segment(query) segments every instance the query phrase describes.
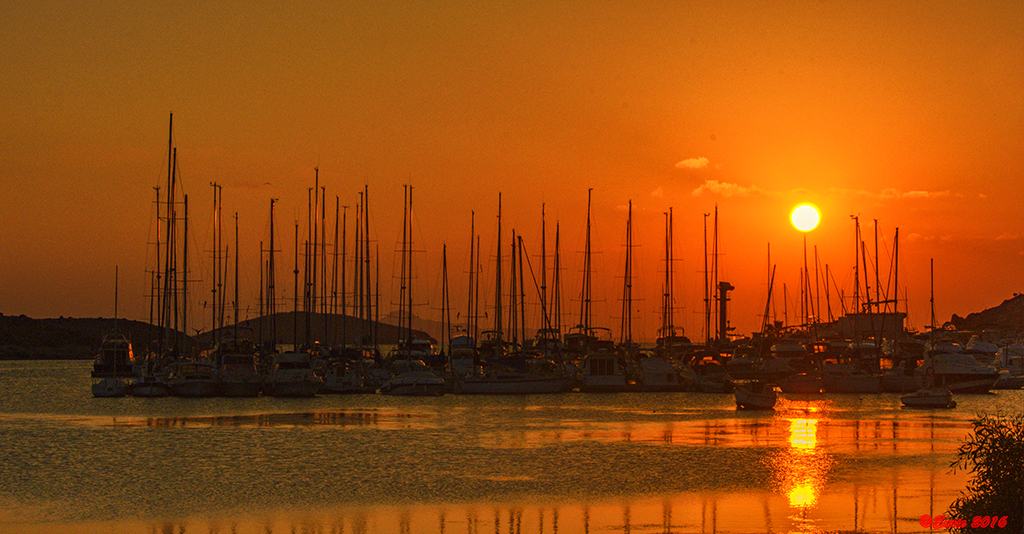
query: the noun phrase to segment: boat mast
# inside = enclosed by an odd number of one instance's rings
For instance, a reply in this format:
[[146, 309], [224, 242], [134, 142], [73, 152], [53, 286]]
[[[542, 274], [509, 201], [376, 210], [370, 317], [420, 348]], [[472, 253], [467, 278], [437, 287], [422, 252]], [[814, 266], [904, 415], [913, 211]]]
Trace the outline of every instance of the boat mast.
[[342, 219], [341, 261], [341, 272], [340, 276], [341, 284], [341, 300], [342, 338], [341, 343], [343, 350], [346, 346], [347, 340], [347, 304], [346, 300], [347, 296], [346, 284], [347, 242], [347, 212], [348, 206], [343, 206]]
[[[547, 277], [546, 232], [546, 215], [545, 211], [546, 207], [542, 202], [542, 217], [541, 240], [541, 282], [540, 293], [542, 316], [542, 328], [551, 329], [551, 324], [549, 314], [547, 298]], [[544, 335], [550, 336], [550, 330]]]
[[[363, 237], [365, 248], [365, 254], [363, 254], [366, 298], [366, 317], [368, 321], [372, 321], [370, 325], [373, 346], [377, 347], [378, 323], [374, 316], [374, 307], [371, 298], [373, 294], [372, 274], [370, 268], [371, 262], [370, 247], [369, 224], [369, 206], [368, 185], [364, 184], [363, 200], [364, 204], [363, 215], [363, 220], [364, 226]], [[380, 280], [379, 271], [380, 267], [380, 263], [378, 258], [377, 269], [377, 279], [378, 289], [375, 293], [379, 302], [380, 295], [379, 286]], [[378, 301], [376, 308], [379, 320], [380, 305]]]
[[499, 192], [498, 203], [497, 228], [497, 258], [496, 265], [495, 316], [494, 327], [497, 337], [496, 342], [502, 343], [502, 257], [501, 250], [502, 246], [501, 211], [501, 192]]
[[236, 344], [238, 340], [239, 306], [239, 273], [239, 237], [238, 212], [235, 212], [234, 218], [235, 220], [235, 253], [234, 276], [234, 335]]
[[[338, 307], [338, 265], [339, 253], [338, 249], [339, 241], [340, 207], [340, 197], [336, 195], [336, 204], [335, 223], [331, 287], [331, 305], [330, 316], [332, 320], [337, 317]], [[336, 344], [336, 325], [331, 331], [330, 341], [331, 345]], [[342, 320], [344, 324], [343, 316]]]
[[298, 348], [297, 344], [298, 338], [298, 325], [299, 307], [298, 303], [299, 293], [299, 284], [298, 280], [299, 274], [298, 262], [299, 254], [299, 225], [298, 220], [295, 220], [295, 238], [294, 267], [293, 271], [294, 277], [293, 306], [293, 315], [292, 319], [293, 327], [292, 352], [298, 352]]
[[475, 269], [474, 256], [475, 250], [474, 246], [475, 236], [475, 212], [471, 210], [471, 223], [470, 227], [471, 231], [469, 262], [469, 279], [466, 326], [466, 332], [467, 336], [471, 336], [475, 345], [476, 339], [472, 326], [474, 317], [473, 305], [474, 297], [474, 279]]
[[404, 347], [401, 338], [399, 340], [399, 347], [405, 351], [407, 358], [410, 357], [408, 353], [411, 342], [409, 338], [410, 330], [405, 323], [406, 315], [405, 305], [406, 301], [407, 283], [408, 276], [406, 271], [407, 259], [408, 205], [408, 184], [403, 184], [403, 219], [402, 234], [400, 254], [400, 280], [398, 324], [400, 332], [405, 333], [406, 337]]
[[553, 293], [552, 297], [553, 303], [553, 307], [552, 312], [555, 318], [554, 325], [556, 332], [560, 335], [562, 331], [562, 317], [561, 294], [560, 269], [560, 222], [556, 221], [554, 261], [552, 283], [553, 281]]
[[218, 322], [217, 314], [218, 304], [219, 269], [218, 265], [220, 245], [218, 239], [219, 234], [218, 199], [218, 186], [216, 182], [212, 182], [211, 185], [213, 193], [213, 224], [214, 224], [212, 268], [211, 301], [211, 340], [216, 346], [216, 338], [217, 334], [216, 330]]
[[182, 321], [180, 333], [187, 339], [188, 301], [188, 296], [187, 285], [189, 272], [188, 267], [188, 195], [184, 193], [183, 198], [184, 217], [183, 220], [183, 245], [182, 249], [183, 257], [183, 265], [181, 281], [182, 285], [181, 294], [182, 292], [181, 313]]
[[710, 298], [710, 288], [708, 264], [707, 224], [707, 219], [710, 213], [704, 213], [704, 292], [705, 346], [710, 346], [710, 327], [711, 323]]
[[412, 283], [413, 275], [412, 268], [413, 264], [412, 259], [412, 241], [413, 237], [412, 232], [413, 186], [410, 184], [408, 188], [408, 202], [409, 206], [408, 213], [408, 242], [407, 244], [408, 252], [406, 260], [408, 263], [408, 289], [407, 298], [408, 330], [409, 356], [411, 356], [413, 331], [412, 324], [412, 308], [413, 304], [412, 291]]
[[510, 288], [509, 299], [510, 303], [509, 324], [509, 332], [511, 345], [514, 351], [519, 339], [518, 335], [517, 306], [517, 276], [516, 243], [516, 232], [513, 228], [511, 236], [510, 249]]
[[366, 322], [364, 297], [366, 292], [364, 287], [363, 266], [362, 257], [363, 253], [362, 228], [363, 207], [364, 203], [363, 191], [358, 191], [359, 201], [356, 207], [356, 212], [355, 233], [354, 238], [355, 252], [353, 273], [354, 277], [353, 283], [354, 299], [354, 304], [358, 309], [357, 313], [359, 320], [359, 345], [365, 345], [365, 338], [366, 334], [365, 329], [368, 325]]
[[474, 284], [472, 288], [473, 295], [472, 326], [474, 345], [476, 345], [479, 337], [480, 280], [482, 272], [482, 267], [480, 263], [481, 241], [481, 236], [476, 234], [476, 254], [475, 263], [473, 267], [474, 271]]
[[580, 323], [583, 329], [583, 333], [588, 336], [591, 334], [591, 266], [591, 201], [593, 188], [588, 188], [588, 197], [585, 242], [583, 283], [581, 293], [581, 300]]
[[628, 206], [628, 212], [626, 228], [626, 245], [625, 258], [622, 317], [620, 331], [620, 344], [632, 343], [632, 319], [631, 315], [632, 301], [632, 267], [631, 263], [632, 233], [631, 219], [632, 215], [632, 203], [630, 199]]
[[855, 286], [854, 284], [853, 306], [854, 314], [859, 313], [860, 307], [860, 300], [859, 296], [860, 292], [859, 267], [860, 255], [860, 236], [859, 217], [851, 215], [851, 217], [855, 223], [855, 233], [854, 278]]
[[673, 208], [669, 206], [669, 211], [664, 214], [666, 218], [665, 239], [665, 278], [662, 299], [662, 319], [661, 336], [665, 338], [675, 336], [673, 299], [674, 293], [674, 266], [673, 225]]
[[272, 198], [270, 201], [270, 248], [268, 252], [267, 298], [267, 311], [271, 317], [271, 335], [272, 351], [276, 351], [277, 339], [276, 318], [276, 292], [275, 288], [276, 284], [275, 252], [276, 252], [274, 241], [275, 228], [274, 205], [277, 200]]
[[[160, 212], [161, 208], [159, 191], [161, 187], [155, 187], [156, 195], [156, 211], [157, 215], [156, 219], [157, 223], [156, 234], [156, 266], [151, 273], [150, 312], [149, 324], [154, 325], [154, 315], [158, 315], [161, 309], [160, 298], [160, 271], [161, 267], [160, 256]], [[158, 329], [162, 331], [162, 324], [158, 324]]]
[[445, 349], [446, 339], [450, 341], [450, 312], [448, 296], [448, 281], [447, 258], [447, 245], [443, 243], [442, 256], [442, 287], [441, 318], [442, 326], [441, 353], [446, 354]]
[[518, 245], [519, 263], [518, 267], [519, 285], [519, 294], [520, 310], [519, 319], [521, 331], [521, 338], [520, 351], [521, 357], [525, 360], [526, 326], [526, 321], [525, 314], [526, 310], [525, 295], [523, 252], [524, 247], [521, 234], [517, 240]]

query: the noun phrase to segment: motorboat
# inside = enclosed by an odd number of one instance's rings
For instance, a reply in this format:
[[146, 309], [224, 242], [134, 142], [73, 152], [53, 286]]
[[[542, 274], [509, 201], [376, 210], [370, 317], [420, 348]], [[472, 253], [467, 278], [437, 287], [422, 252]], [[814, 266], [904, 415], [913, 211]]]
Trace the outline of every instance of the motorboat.
[[796, 341], [790, 340], [781, 340], [770, 347], [769, 352], [764, 359], [760, 373], [763, 378], [770, 380], [776, 380], [797, 374], [813, 371], [816, 367], [815, 361], [819, 358], [808, 351], [805, 346]]
[[315, 375], [311, 363], [311, 355], [307, 352], [300, 351], [275, 354], [273, 358], [273, 366], [264, 389], [265, 394], [278, 397], [314, 397], [319, 391], [323, 383], [322, 379]]
[[952, 408], [956, 407], [956, 402], [952, 399], [953, 394], [949, 389], [943, 388], [928, 388], [918, 390], [901, 396], [901, 401], [904, 406], [914, 408]]
[[597, 350], [588, 353], [582, 360], [582, 380], [580, 384], [580, 390], [586, 392], [621, 392], [630, 390], [622, 363], [622, 357], [617, 352], [606, 350]]
[[990, 391], [1000, 377], [998, 372], [994, 366], [980, 363], [970, 354], [961, 352], [943, 352], [931, 350], [926, 352], [923, 364], [914, 371], [924, 384], [948, 389], [954, 393], [986, 393]]
[[116, 332], [107, 335], [103, 338], [99, 352], [93, 363], [91, 391], [95, 397], [119, 397], [127, 395], [129, 391], [129, 380], [135, 376], [134, 367], [134, 355], [131, 343], [125, 335]]
[[252, 342], [248, 339], [227, 338], [221, 342], [215, 352], [217, 361], [219, 362], [218, 377], [220, 384], [220, 394], [226, 397], [254, 397], [260, 395], [263, 380], [258, 370], [255, 352]]
[[387, 395], [410, 396], [440, 396], [444, 394], [446, 384], [443, 378], [437, 375], [421, 360], [396, 360], [391, 363], [394, 375], [381, 386], [379, 393]]
[[639, 360], [639, 366], [638, 386], [641, 391], [650, 392], [681, 391], [686, 389], [677, 370], [670, 362], [658, 357], [646, 357]]
[[992, 389], [1021, 389], [1024, 385], [1024, 346], [1019, 344], [1015, 344], [999, 349], [997, 356], [997, 368], [999, 372], [999, 378]]
[[692, 373], [687, 373], [687, 378], [695, 381], [697, 390], [706, 393], [729, 393], [733, 391], [733, 381], [726, 369], [720, 362], [709, 357], [703, 359], [695, 362], [688, 368], [692, 369]]
[[203, 360], [183, 361], [174, 363], [168, 368], [167, 381], [169, 385], [171, 394], [178, 397], [213, 397], [219, 395], [219, 382], [216, 364], [212, 362]]
[[750, 409], [769, 410], [773, 409], [777, 401], [777, 394], [774, 388], [762, 381], [750, 381], [735, 384], [734, 391], [733, 391], [738, 409]]

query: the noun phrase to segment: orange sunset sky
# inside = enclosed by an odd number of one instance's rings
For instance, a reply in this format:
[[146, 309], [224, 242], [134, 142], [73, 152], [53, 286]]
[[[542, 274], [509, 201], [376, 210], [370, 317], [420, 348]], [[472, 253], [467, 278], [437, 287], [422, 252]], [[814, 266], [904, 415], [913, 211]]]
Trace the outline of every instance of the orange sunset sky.
[[112, 317], [115, 265], [119, 270], [119, 316], [147, 320], [155, 229], [154, 186], [166, 187], [168, 116], [174, 113], [174, 140], [184, 192], [189, 195], [193, 326], [209, 328], [212, 181], [223, 185], [225, 222], [239, 214], [242, 318], [257, 315], [259, 242], [269, 240], [269, 198], [278, 198], [279, 296], [290, 310], [294, 220], [305, 230], [307, 192], [318, 166], [332, 232], [335, 198], [353, 211], [364, 184], [371, 191], [371, 236], [380, 247], [383, 312], [396, 301], [403, 184], [414, 185], [415, 314], [439, 319], [442, 245], [447, 244], [452, 306], [464, 316], [471, 210], [486, 254], [483, 295], [492, 303], [498, 193], [502, 194], [505, 240], [515, 228], [538, 267], [543, 204], [552, 248], [555, 223], [560, 224], [566, 323], [577, 321], [588, 187], [593, 188], [594, 324], [619, 330], [627, 205], [632, 200], [635, 251], [634, 338], [651, 341], [656, 335], [664, 262], [664, 212], [674, 208], [677, 322], [691, 338], [702, 339], [704, 214], [718, 209], [720, 278], [734, 284], [729, 322], [741, 333], [759, 329], [767, 295], [769, 260], [777, 266], [775, 315], [797, 320], [803, 236], [787, 219], [794, 205], [810, 201], [823, 217], [806, 242], [836, 279], [831, 296], [834, 313], [839, 313], [838, 291], [853, 294], [854, 214], [860, 219], [872, 263], [876, 219], [883, 279], [888, 277], [895, 231], [899, 227], [900, 306], [918, 330], [929, 324], [929, 260], [935, 260], [935, 311], [940, 321], [997, 305], [1024, 287], [1024, 2], [1010, 1], [447, 2], [6, 2], [0, 9], [0, 184], [0, 313], [36, 317]]

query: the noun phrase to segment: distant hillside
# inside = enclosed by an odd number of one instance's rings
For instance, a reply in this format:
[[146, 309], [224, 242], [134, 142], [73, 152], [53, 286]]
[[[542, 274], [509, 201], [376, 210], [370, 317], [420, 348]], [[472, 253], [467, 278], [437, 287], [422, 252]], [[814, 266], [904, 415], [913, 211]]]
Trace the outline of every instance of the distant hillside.
[[[80, 318], [34, 319], [24, 316], [5, 316], [0, 313], [0, 359], [91, 359], [95, 357], [104, 336], [115, 330], [115, 319], [93, 318]], [[118, 330], [128, 335], [139, 353], [157, 333], [157, 328], [144, 322], [120, 319], [116, 321]]]
[[[24, 316], [6, 316], [0, 313], [0, 359], [91, 359], [95, 357], [104, 336], [114, 330], [116, 320], [107, 318], [75, 318], [35, 319]], [[369, 333], [372, 322], [364, 322], [349, 316], [322, 316], [314, 315], [309, 325], [312, 339], [330, 343], [342, 343], [343, 337], [350, 343], [354, 342], [361, 331]], [[158, 338], [159, 328], [144, 322], [121, 319], [116, 321], [118, 330], [128, 335], [133, 344], [136, 354], [143, 354], [152, 341]], [[305, 315], [298, 313], [298, 323], [293, 323], [296, 317], [294, 313], [276, 314], [278, 344], [292, 344], [293, 332], [297, 332], [300, 344], [305, 340], [306, 330]], [[272, 317], [263, 317], [262, 322], [258, 318], [240, 322], [238, 326], [251, 328], [254, 336], [263, 335], [264, 339], [270, 339], [273, 322]], [[380, 323], [377, 332], [379, 345], [394, 345], [403, 334], [396, 326]], [[200, 349], [209, 347], [211, 338], [210, 331], [190, 338], [191, 345]], [[415, 331], [414, 336], [432, 338], [422, 331]], [[225, 326], [224, 331], [232, 331], [234, 326]]]
[[997, 329], [1007, 334], [1019, 334], [1024, 332], [1024, 294], [1015, 294], [1013, 298], [1006, 300], [998, 306], [979, 312], [969, 314], [964, 319], [954, 314], [949, 322], [958, 330], [970, 330]]
[[[309, 323], [310, 339], [331, 344], [356, 343], [361, 333], [370, 334], [374, 321], [363, 321], [353, 316], [311, 314]], [[287, 312], [239, 322], [239, 328], [250, 329], [253, 336], [270, 340], [276, 327], [276, 341], [280, 344], [293, 344], [296, 338], [300, 344], [305, 343], [307, 322], [304, 313]], [[377, 342], [382, 345], [393, 345], [406, 335], [396, 326], [380, 322], [377, 327]], [[202, 346], [208, 346], [212, 335], [209, 331], [193, 337]], [[420, 330], [414, 330], [414, 336], [418, 338], [427, 338], [436, 343], [436, 338]], [[231, 333], [235, 326], [225, 326], [223, 331]]]

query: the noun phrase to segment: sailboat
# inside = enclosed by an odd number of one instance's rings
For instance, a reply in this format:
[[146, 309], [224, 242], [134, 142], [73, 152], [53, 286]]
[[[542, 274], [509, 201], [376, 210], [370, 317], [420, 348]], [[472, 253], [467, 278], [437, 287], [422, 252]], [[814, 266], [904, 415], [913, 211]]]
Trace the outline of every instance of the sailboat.
[[[456, 377], [455, 392], [462, 394], [484, 394], [515, 395], [559, 393], [571, 387], [572, 379], [561, 365], [547, 358], [528, 354], [513, 332], [512, 341], [507, 343], [503, 338], [502, 321], [502, 300], [501, 255], [499, 255], [496, 283], [495, 330], [484, 332], [479, 355], [481, 366], [475, 366], [470, 374]], [[522, 288], [522, 260], [515, 261], [517, 253], [522, 256], [522, 240], [513, 236], [513, 244], [511, 257], [512, 275], [510, 307], [510, 325], [518, 325], [516, 332], [522, 331], [525, 336], [525, 324], [522, 304], [525, 296], [521, 290], [517, 293], [515, 280], [519, 277], [518, 287]], [[499, 196], [498, 235], [501, 243], [501, 205]]]
[[433, 347], [429, 340], [415, 338], [412, 326], [412, 276], [412, 186], [406, 185], [404, 204], [400, 305], [399, 314], [399, 327], [405, 329], [405, 338], [399, 340], [399, 344], [390, 354], [390, 369], [393, 375], [380, 387], [380, 393], [388, 395], [431, 396], [439, 396], [444, 394], [446, 384], [443, 378], [435, 374], [424, 362], [434, 360]]
[[655, 354], [666, 360], [673, 361], [679, 360], [685, 352], [693, 346], [689, 339], [683, 333], [683, 329], [674, 325], [674, 286], [675, 276], [674, 267], [675, 263], [673, 237], [673, 210], [670, 206], [669, 211], [665, 213], [666, 220], [665, 243], [665, 279], [663, 283], [663, 289], [661, 311], [662, 325], [659, 330], [659, 336], [656, 340]]
[[587, 392], [615, 392], [628, 390], [624, 357], [616, 351], [610, 329], [593, 327], [591, 323], [591, 307], [592, 299], [591, 282], [591, 187], [588, 191], [588, 198], [583, 277], [583, 284], [581, 292], [581, 304], [580, 323], [575, 329], [575, 345], [584, 352], [581, 362], [582, 374], [579, 390]]
[[262, 378], [259, 373], [256, 358], [256, 348], [253, 341], [255, 337], [251, 327], [242, 328], [238, 324], [239, 316], [238, 261], [239, 257], [238, 214], [235, 213], [235, 227], [234, 326], [230, 335], [221, 334], [220, 339], [213, 352], [213, 357], [217, 364], [220, 394], [227, 397], [255, 397], [259, 395], [262, 387]]
[[117, 324], [117, 270], [115, 267], [115, 307], [114, 330], [103, 338], [98, 354], [93, 363], [91, 391], [95, 397], [123, 397], [129, 392], [129, 379], [134, 376], [134, 355], [131, 343], [124, 334], [118, 331]]
[[[299, 246], [298, 223], [295, 223], [295, 262], [294, 275], [295, 283], [292, 348], [288, 352], [272, 354], [272, 367], [264, 387], [264, 393], [269, 396], [282, 397], [314, 397], [322, 387], [323, 380], [314, 373], [311, 354], [305, 350], [301, 350], [298, 346], [297, 319], [299, 315], [298, 304], [298, 270]], [[309, 329], [307, 320], [307, 336]]]

